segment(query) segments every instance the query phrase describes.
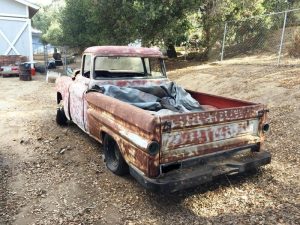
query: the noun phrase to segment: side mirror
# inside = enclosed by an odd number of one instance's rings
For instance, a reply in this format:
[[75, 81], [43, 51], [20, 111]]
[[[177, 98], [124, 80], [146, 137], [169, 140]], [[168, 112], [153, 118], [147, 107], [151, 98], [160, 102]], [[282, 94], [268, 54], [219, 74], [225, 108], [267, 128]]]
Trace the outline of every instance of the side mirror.
[[76, 78], [76, 77], [80, 72], [80, 70], [74, 70], [72, 76], [72, 78], [73, 82]]

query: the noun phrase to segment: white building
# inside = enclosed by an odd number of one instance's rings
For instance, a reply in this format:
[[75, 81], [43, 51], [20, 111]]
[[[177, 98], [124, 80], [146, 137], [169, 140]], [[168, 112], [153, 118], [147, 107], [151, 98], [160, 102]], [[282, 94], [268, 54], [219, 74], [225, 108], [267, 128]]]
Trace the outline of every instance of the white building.
[[32, 31], [31, 23], [31, 19], [34, 15], [39, 9], [39, 7], [31, 3], [24, 0], [0, 0], [0, 55], [20, 55], [28, 57], [28, 61], [33, 61]]

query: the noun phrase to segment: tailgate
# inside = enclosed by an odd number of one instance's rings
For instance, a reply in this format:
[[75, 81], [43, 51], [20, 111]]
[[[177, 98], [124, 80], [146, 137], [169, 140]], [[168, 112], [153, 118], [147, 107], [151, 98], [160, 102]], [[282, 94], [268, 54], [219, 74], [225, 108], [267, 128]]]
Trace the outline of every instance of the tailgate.
[[264, 110], [264, 105], [250, 105], [236, 108], [202, 112], [170, 115], [161, 117], [161, 130], [162, 134], [160, 158], [160, 163], [165, 163], [174, 162], [193, 157], [248, 145], [260, 142], [259, 125], [260, 127], [261, 119], [258, 112]]

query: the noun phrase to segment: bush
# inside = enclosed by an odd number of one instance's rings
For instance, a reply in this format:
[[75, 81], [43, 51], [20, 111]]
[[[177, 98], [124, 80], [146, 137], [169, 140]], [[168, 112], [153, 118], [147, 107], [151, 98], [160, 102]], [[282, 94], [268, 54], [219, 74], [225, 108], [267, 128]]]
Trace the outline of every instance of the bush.
[[290, 56], [295, 57], [300, 57], [300, 31], [298, 28], [294, 33], [293, 39], [292, 42], [288, 48], [288, 52]]
[[187, 60], [193, 60], [202, 61], [206, 61], [207, 59], [205, 53], [201, 52], [202, 53], [198, 52], [190, 52], [186, 57]]

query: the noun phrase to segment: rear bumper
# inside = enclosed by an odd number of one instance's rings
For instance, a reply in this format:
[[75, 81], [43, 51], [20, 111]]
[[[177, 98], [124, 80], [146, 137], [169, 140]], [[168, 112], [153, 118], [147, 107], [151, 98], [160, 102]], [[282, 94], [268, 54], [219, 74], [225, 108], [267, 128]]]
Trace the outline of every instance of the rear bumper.
[[3, 77], [12, 76], [19, 76], [19, 72], [17, 71], [18, 72], [12, 71], [3, 71], [1, 72], [0, 73], [0, 77], [2, 74]]
[[271, 156], [269, 152], [263, 151], [258, 152], [253, 152], [247, 156], [235, 157], [237, 156], [227, 158], [221, 157], [216, 158], [214, 155], [211, 160], [206, 159], [204, 163], [200, 163], [200, 165], [196, 165], [188, 167], [178, 169], [164, 174], [156, 178], [150, 178], [145, 176], [136, 168], [134, 166], [130, 166], [130, 174], [144, 187], [153, 191], [168, 192], [173, 192], [192, 187], [211, 181], [215, 178], [221, 175], [230, 174], [242, 173], [249, 170], [271, 163]]

